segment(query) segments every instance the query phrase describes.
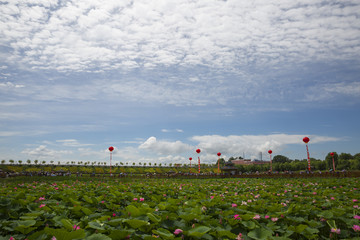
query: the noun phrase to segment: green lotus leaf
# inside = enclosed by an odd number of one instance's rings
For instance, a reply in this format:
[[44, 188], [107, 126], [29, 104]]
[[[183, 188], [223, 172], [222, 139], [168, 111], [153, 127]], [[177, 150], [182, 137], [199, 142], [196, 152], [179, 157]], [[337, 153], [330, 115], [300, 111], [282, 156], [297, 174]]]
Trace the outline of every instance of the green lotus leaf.
[[68, 231], [72, 231], [73, 229], [73, 225], [71, 221], [67, 219], [61, 219], [60, 221], [64, 228], [68, 230]]
[[85, 240], [111, 240], [113, 239], [103, 234], [93, 234], [85, 238]]
[[98, 230], [105, 230], [104, 223], [95, 222], [93, 221], [94, 222], [89, 222], [88, 225], [88, 227]]
[[132, 205], [128, 205], [125, 209], [126, 209], [126, 211], [130, 213], [132, 217], [137, 217], [141, 215], [142, 214], [141, 212], [136, 206]]
[[137, 229], [141, 227], [149, 224], [149, 222], [143, 220], [135, 219], [127, 219], [123, 221], [131, 226], [130, 227]]
[[147, 215], [151, 221], [157, 223], [161, 221], [161, 217], [158, 216], [151, 213], [147, 213]]
[[248, 233], [248, 237], [253, 238], [251, 239], [262, 240], [266, 239], [271, 236], [272, 236], [272, 231], [266, 230], [268, 229], [261, 228], [257, 228], [253, 230]]
[[125, 239], [129, 236], [135, 231], [133, 230], [113, 230], [109, 236], [112, 240], [120, 240]]
[[160, 236], [164, 239], [174, 239], [175, 236], [170, 232], [167, 229], [161, 228], [154, 230], [151, 231], [155, 234], [158, 234]]
[[206, 226], [198, 226], [200, 227], [196, 227], [188, 231], [187, 235], [195, 237], [202, 237], [203, 235], [211, 230], [212, 229]]
[[59, 229], [45, 228], [45, 232], [50, 236], [56, 236], [54, 237], [58, 240], [65, 240], [80, 239], [84, 239], [85, 237], [85, 231], [82, 229], [70, 232], [64, 229]]

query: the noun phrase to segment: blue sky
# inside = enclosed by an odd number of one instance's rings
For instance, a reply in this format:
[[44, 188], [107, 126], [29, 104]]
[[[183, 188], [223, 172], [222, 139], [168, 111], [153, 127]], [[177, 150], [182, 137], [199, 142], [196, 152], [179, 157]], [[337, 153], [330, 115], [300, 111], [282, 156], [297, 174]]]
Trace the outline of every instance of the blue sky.
[[105, 161], [109, 159], [108, 146], [115, 146], [113, 162], [188, 163], [188, 157], [196, 158], [195, 148], [200, 148], [202, 162], [213, 163], [217, 160], [216, 152], [221, 152], [226, 159], [232, 156], [259, 158], [259, 152], [263, 152], [263, 159], [269, 159], [267, 152], [270, 148], [274, 155], [280, 154], [295, 159], [306, 159], [306, 150], [302, 137], [309, 136], [310, 157], [324, 159], [328, 152], [334, 151], [354, 154], [360, 152], [360, 1], [203, 1], [199, 0], [153, 1], [54, 1], [17, 1], [13, 0], [0, 3], [0, 158], [5, 160], [86, 161]]

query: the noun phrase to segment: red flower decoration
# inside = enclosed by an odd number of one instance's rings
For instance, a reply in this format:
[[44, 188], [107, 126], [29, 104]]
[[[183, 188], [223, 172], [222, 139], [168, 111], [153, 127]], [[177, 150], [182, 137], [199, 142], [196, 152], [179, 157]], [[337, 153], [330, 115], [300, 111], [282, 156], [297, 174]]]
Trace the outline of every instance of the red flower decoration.
[[189, 159], [191, 162], [192, 158], [192, 157], [190, 157]]
[[332, 156], [334, 156], [334, 153], [332, 152], [329, 154]]
[[197, 149], [196, 152], [199, 153], [202, 151], [199, 149]]
[[219, 153], [218, 151], [217, 156], [219, 156], [220, 158], [221, 154], [220, 151]]
[[268, 153], [271, 154], [272, 154], [272, 150], [269, 150]]
[[110, 146], [109, 149], [109, 150], [111, 153], [114, 149], [114, 147]]
[[304, 137], [303, 140], [303, 142], [307, 144], [310, 140], [308, 137]]

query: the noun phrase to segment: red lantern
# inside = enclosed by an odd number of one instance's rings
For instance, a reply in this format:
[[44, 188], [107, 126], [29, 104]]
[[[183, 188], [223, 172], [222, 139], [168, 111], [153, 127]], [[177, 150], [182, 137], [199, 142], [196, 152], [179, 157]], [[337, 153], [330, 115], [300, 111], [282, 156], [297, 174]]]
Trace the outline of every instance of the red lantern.
[[304, 136], [303, 141], [306, 145], [307, 152], [308, 162], [308, 171], [311, 172], [311, 167], [310, 158], [308, 146], [308, 142], [311, 140], [307, 137], [305, 137]]
[[196, 151], [198, 154], [202, 151], [200, 149], [196, 149]]
[[192, 157], [190, 157], [189, 159], [191, 162], [192, 158]]
[[[220, 174], [220, 169], [219, 162], [220, 164], [220, 159], [219, 157], [218, 164], [218, 174]], [[218, 151], [217, 156], [220, 157], [221, 155], [220, 151], [219, 153]]]
[[112, 175], [112, 170], [111, 172], [112, 168], [111, 170], [112, 165], [111, 167], [112, 156], [112, 152], [114, 149], [115, 148], [111, 146], [107, 149], [110, 151], [110, 178]]
[[270, 155], [270, 172], [272, 172], [272, 162], [271, 158], [272, 150], [269, 150], [268, 152]]
[[334, 157], [334, 153], [332, 152], [329, 154], [332, 156], [333, 166], [333, 171], [335, 171], [335, 166]]

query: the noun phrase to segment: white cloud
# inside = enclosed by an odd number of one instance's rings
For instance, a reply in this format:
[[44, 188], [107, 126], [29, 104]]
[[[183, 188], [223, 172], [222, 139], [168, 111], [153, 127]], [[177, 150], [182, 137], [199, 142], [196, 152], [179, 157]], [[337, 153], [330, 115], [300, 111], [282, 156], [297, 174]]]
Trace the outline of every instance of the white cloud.
[[[231, 156], [243, 156], [243, 153], [254, 158], [259, 158], [259, 153], [261, 152], [265, 155], [271, 149], [276, 154], [280, 152], [289, 145], [297, 144], [304, 145], [302, 140], [305, 135], [273, 134], [268, 135], [232, 135], [226, 136], [214, 135], [192, 136], [191, 140], [197, 143], [195, 146], [189, 145], [179, 141], [170, 141], [158, 140], [154, 137], [150, 137], [137, 148], [140, 150], [148, 150], [162, 156], [147, 161], [166, 163], [188, 163], [188, 158], [191, 157], [197, 162], [197, 157], [199, 156], [203, 163], [215, 163], [218, 157], [216, 153], [221, 152], [223, 157], [226, 159]], [[325, 136], [309, 135], [310, 140], [310, 144], [313, 144], [344, 140], [341, 138], [331, 137]], [[197, 148], [201, 148], [201, 153], [197, 154], [195, 151]]]
[[[272, 64], [283, 60], [302, 61], [314, 58], [321, 59], [340, 59], [356, 58], [360, 32], [355, 23], [360, 11], [360, 4], [355, 0], [344, 3], [327, 4], [319, 0], [305, 3], [301, 1], [283, 2], [268, 2], [258, 1], [251, 4], [236, 1], [190, 2], [183, 0], [170, 3], [139, 1], [131, 3], [117, 3], [98, 1], [89, 2], [85, 1], [68, 1], [62, 4], [52, 2], [50, 8], [41, 3], [30, 5], [11, 2], [0, 5], [0, 12], [3, 17], [1, 42], [15, 49], [9, 59], [32, 65], [36, 68], [50, 68], [65, 71], [73, 70], [78, 71], [90, 70], [94, 68], [111, 69], [120, 67], [127, 68], [150, 66], [189, 65], [201, 65], [231, 69], [233, 65], [253, 63], [260, 64]], [[337, 54], [340, 50], [344, 54]]]
[[0, 83], [0, 88], [21, 88], [25, 87], [25, 85], [19, 84], [14, 84], [11, 82], [7, 82], [5, 83]]
[[326, 92], [333, 94], [335, 93], [358, 97], [360, 96], [360, 82], [354, 82], [352, 83], [341, 83], [331, 84], [325, 87], [324, 87]]
[[167, 133], [170, 132], [174, 132], [183, 133], [183, 130], [181, 129], [161, 129], [161, 132]]
[[[198, 142], [198, 147], [207, 153], [215, 154], [220, 151], [222, 153], [233, 156], [242, 156], [243, 152], [257, 154], [260, 152], [266, 152], [270, 149], [274, 151], [274, 152], [279, 151], [287, 145], [292, 144], [304, 144], [302, 141], [304, 135], [273, 134], [272, 134], [270, 135], [233, 135], [225, 136], [215, 135], [193, 136], [191, 140]], [[312, 143], [317, 143], [335, 141], [339, 141], [339, 138], [332, 137], [311, 135], [312, 136], [308, 136]]]
[[56, 140], [56, 142], [60, 143], [65, 146], [74, 147], [80, 147], [94, 145], [92, 144], [87, 144], [79, 143], [78, 140], [74, 139], [65, 139], [63, 140]]
[[152, 136], [139, 146], [139, 149], [143, 149], [152, 151], [159, 154], [179, 154], [190, 151], [194, 148], [193, 147], [180, 141], [176, 141], [172, 142], [168, 141], [157, 141], [156, 137]]
[[55, 159], [60, 160], [63, 155], [71, 154], [74, 152], [70, 151], [62, 150], [59, 151], [47, 148], [47, 146], [45, 145], [40, 145], [39, 147], [31, 149], [31, 148], [24, 149], [21, 153], [28, 155], [31, 158], [48, 160], [52, 160]]

